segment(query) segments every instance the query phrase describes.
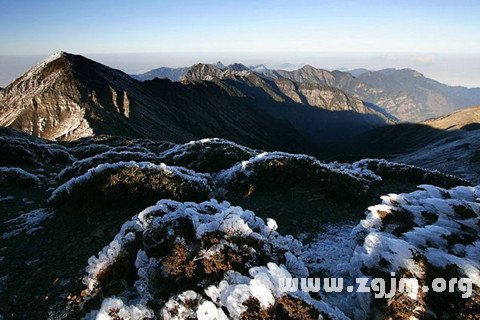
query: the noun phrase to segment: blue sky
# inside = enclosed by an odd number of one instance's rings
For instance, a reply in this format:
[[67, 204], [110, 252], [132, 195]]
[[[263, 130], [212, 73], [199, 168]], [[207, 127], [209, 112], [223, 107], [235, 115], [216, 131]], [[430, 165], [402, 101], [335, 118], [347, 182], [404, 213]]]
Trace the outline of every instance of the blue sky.
[[365, 67], [374, 70], [390, 67], [415, 69], [434, 79], [450, 84], [480, 87], [480, 0], [401, 0], [397, 1], [377, 0], [180, 0], [0, 0], [0, 86], [5, 86], [47, 55], [60, 50], [81, 54], [108, 65], [132, 73], [138, 73], [162, 66], [187, 66], [197, 62], [211, 63], [221, 60], [225, 63], [239, 62], [247, 64], [263, 63], [274, 68], [286, 62], [301, 65], [306, 63], [325, 69]]
[[322, 52], [408, 52], [431, 53], [480, 53], [480, 1], [473, 0], [441, 1], [397, 1], [394, 5], [391, 1], [315, 0], [240, 1], [218, 0], [126, 1], [122, 0], [44, 0], [40, 1], [24, 0], [12, 1], [0, 0], [0, 54], [45, 54], [60, 50], [83, 53], [174, 52], [275, 52], [279, 51]]

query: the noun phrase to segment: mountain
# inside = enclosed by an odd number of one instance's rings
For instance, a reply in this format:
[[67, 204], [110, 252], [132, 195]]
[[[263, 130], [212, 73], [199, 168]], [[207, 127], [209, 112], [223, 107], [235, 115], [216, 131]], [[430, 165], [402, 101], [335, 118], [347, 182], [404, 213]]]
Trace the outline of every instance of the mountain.
[[409, 96], [413, 97], [418, 107], [423, 110], [418, 119], [423, 120], [430, 117], [436, 117], [453, 112], [459, 109], [480, 103], [480, 88], [467, 88], [459, 86], [449, 86], [428, 78], [416, 71], [411, 69], [386, 69], [378, 71], [364, 73], [358, 77], [363, 83], [390, 92], [406, 92]]
[[353, 77], [357, 77], [365, 73], [371, 72], [370, 70], [363, 68], [358, 68], [356, 69], [348, 70], [343, 70], [339, 69], [339, 71], [342, 71], [350, 73]]
[[248, 102], [233, 98], [213, 83], [191, 84], [183, 84], [160, 79], [144, 82], [137, 81], [121, 71], [115, 70], [80, 56], [61, 52], [53, 55], [43, 62], [34, 67], [6, 88], [0, 101], [0, 125], [17, 129], [41, 137], [54, 140], [73, 140], [83, 137], [104, 134], [138, 137], [146, 137], [156, 140], [166, 140], [182, 142], [212, 136], [228, 138], [253, 147], [290, 149], [308, 145], [298, 132], [286, 122], [277, 121]]
[[403, 121], [417, 122], [450, 113], [463, 107], [474, 105], [480, 103], [480, 88], [451, 87], [425, 77], [421, 74], [411, 69], [388, 69], [376, 71], [363, 72], [356, 77], [348, 72], [323, 70], [307, 65], [295, 71], [272, 70], [259, 71], [262, 75], [273, 79], [286, 78], [297, 82], [314, 83], [322, 83], [339, 89], [354, 97], [382, 107], [389, 113]]
[[246, 71], [251, 70], [248, 67], [240, 63], [234, 63], [227, 66], [227, 69], [229, 69], [233, 71]]
[[180, 142], [212, 136], [227, 138], [252, 147], [259, 148], [312, 152], [312, 145], [317, 147], [326, 142], [348, 139], [357, 134], [392, 122], [391, 118], [381, 110], [349, 96], [340, 90], [321, 84], [297, 83], [287, 79], [268, 80], [240, 64], [233, 64], [222, 70], [214, 65], [198, 64], [192, 66], [182, 78], [182, 82], [172, 82], [166, 79], [156, 79], [149, 81], [139, 81], [122, 72], [77, 55], [62, 52], [53, 55], [16, 80], [3, 91], [0, 101], [0, 125], [17, 129], [41, 137], [54, 140], [73, 140], [83, 137], [102, 134], [147, 138]]
[[396, 120], [380, 108], [351, 97], [341, 90], [319, 83], [297, 82], [281, 77], [272, 79], [248, 70], [238, 71], [228, 67], [222, 71], [213, 65], [197, 64], [190, 69], [182, 80], [187, 83], [207, 81], [215, 83], [231, 94], [249, 98], [257, 104], [257, 108], [264, 110], [274, 117], [289, 122], [311, 142], [318, 146], [326, 142], [348, 139], [364, 131], [393, 122]]
[[249, 68], [250, 70], [255, 72], [268, 70], [268, 69], [264, 64], [260, 64], [258, 65], [253, 65], [249, 66]]
[[[152, 80], [155, 78], [166, 78], [172, 81], [179, 81], [186, 76], [191, 67], [172, 68], [166, 67], [159, 67], [161, 68], [154, 69], [142, 74], [134, 74], [130, 76], [137, 80], [141, 81]], [[226, 66], [220, 61], [213, 65], [209, 64], [199, 64], [202, 65], [213, 66], [217, 69], [222, 70], [228, 69], [236, 71], [240, 71], [249, 70], [250, 68], [245, 66], [242, 64], [236, 63]]]
[[385, 158], [389, 160], [437, 170], [455, 175], [476, 183], [480, 183], [480, 107], [478, 106], [457, 111], [449, 115], [429, 120], [419, 123], [401, 123], [389, 126], [381, 127], [366, 132], [356, 137], [349, 143], [332, 145], [326, 149], [330, 151], [324, 155], [324, 159], [330, 159], [354, 161], [365, 157], [372, 158]]
[[216, 61], [218, 62], [214, 65], [218, 68], [220, 69], [224, 69], [227, 67], [220, 61]]
[[440, 129], [445, 130], [459, 130], [457, 129], [472, 130], [477, 129], [480, 124], [480, 106], [476, 106], [457, 111], [453, 113], [443, 117], [432, 119], [427, 120], [422, 123], [431, 127]]
[[135, 74], [130, 76], [137, 80], [143, 81], [147, 80], [151, 80], [155, 78], [161, 78], [159, 79], [165, 78], [169, 79], [173, 81], [179, 81], [186, 73], [189, 69], [189, 67], [176, 68], [163, 67], [154, 69], [142, 74]]
[[439, 132], [432, 137], [428, 137], [427, 143], [413, 151], [393, 157], [395, 161], [414, 164], [420, 166], [439, 170], [444, 172], [448, 172], [475, 182], [480, 184], [480, 106], [477, 106], [461, 110], [444, 117], [429, 120], [422, 123], [424, 125], [435, 129]]

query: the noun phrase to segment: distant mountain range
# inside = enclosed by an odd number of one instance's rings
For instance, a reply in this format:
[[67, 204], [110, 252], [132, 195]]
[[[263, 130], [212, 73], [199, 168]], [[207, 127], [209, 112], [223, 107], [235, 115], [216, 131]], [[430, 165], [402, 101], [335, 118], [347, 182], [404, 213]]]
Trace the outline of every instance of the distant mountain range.
[[215, 136], [229, 139], [254, 147], [307, 152], [312, 150], [310, 145], [318, 145], [327, 141], [337, 141], [392, 122], [391, 117], [371, 106], [349, 96], [340, 90], [321, 84], [299, 84], [287, 79], [270, 80], [260, 76], [244, 65], [236, 64], [222, 69], [214, 65], [198, 64], [189, 69], [180, 82], [165, 80], [139, 81], [120, 71], [105, 66], [81, 56], [61, 52], [51, 56], [5, 88], [0, 99], [0, 125], [17, 129], [44, 138], [56, 140], [74, 140], [82, 137], [101, 134], [117, 135], [183, 142], [195, 139]]
[[[293, 71], [277, 70], [272, 70], [260, 65], [247, 68], [263, 77], [274, 80], [284, 78], [289, 79], [298, 83], [323, 84], [339, 89], [356, 98], [381, 107], [390, 114], [402, 121], [417, 122], [451, 113], [462, 108], [480, 103], [480, 88], [470, 88], [449, 86], [425, 77], [417, 71], [409, 69], [387, 69], [376, 71], [371, 71], [363, 68], [346, 71], [330, 71], [306, 65], [296, 70], [292, 70], [291, 65], [287, 69]], [[179, 81], [187, 74], [190, 68], [180, 68], [176, 69], [160, 68], [141, 75], [134, 75], [137, 80], [150, 80], [156, 77], [161, 78], [168, 78], [174, 81]], [[228, 69], [228, 67], [218, 69]]]
[[154, 69], [142, 74], [130, 75], [135, 79], [142, 81], [148, 80], [152, 80], [155, 78], [161, 78], [159, 79], [165, 78], [169, 79], [173, 81], [179, 81], [188, 71], [190, 67], [176, 68], [163, 67]]

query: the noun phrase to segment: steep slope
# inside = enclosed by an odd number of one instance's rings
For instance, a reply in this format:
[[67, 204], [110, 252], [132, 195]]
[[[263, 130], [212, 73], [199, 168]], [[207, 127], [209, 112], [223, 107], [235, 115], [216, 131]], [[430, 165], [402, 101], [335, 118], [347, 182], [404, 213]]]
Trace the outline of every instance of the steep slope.
[[395, 161], [399, 161], [436, 169], [446, 172], [452, 173], [480, 184], [480, 106], [470, 108], [458, 111], [447, 116], [422, 122], [423, 124], [441, 131], [433, 141], [414, 151], [406, 154], [395, 157]]
[[168, 80], [159, 80], [148, 83], [139, 82], [121, 71], [115, 70], [80, 56], [59, 52], [33, 68], [6, 88], [0, 101], [0, 125], [18, 129], [42, 138], [61, 140], [72, 140], [82, 137], [101, 134], [119, 135], [134, 137], [146, 137], [157, 140], [163, 139], [180, 142], [211, 136], [228, 138], [253, 147], [289, 149], [299, 151], [298, 146], [307, 144], [294, 129], [243, 103], [232, 98], [216, 86], [174, 84]]
[[134, 79], [142, 81], [148, 80], [152, 80], [155, 78], [161, 78], [159, 79], [166, 78], [172, 81], [178, 81], [186, 74], [190, 67], [173, 68], [165, 67], [160, 68], [154, 69], [142, 74], [137, 74], [131, 75]]
[[397, 70], [392, 68], [378, 71], [358, 72], [356, 77], [349, 73], [336, 70], [332, 72], [307, 65], [295, 71], [271, 70], [258, 70], [261, 74], [272, 79], [286, 78], [297, 82], [308, 83], [322, 83], [339, 89], [354, 97], [380, 106], [400, 120], [418, 122], [429, 118], [436, 117], [449, 113], [464, 107], [480, 103], [480, 88], [469, 89], [461, 87], [451, 87], [425, 77], [416, 71], [408, 69]]
[[382, 157], [398, 162], [406, 163], [457, 175], [475, 183], [480, 183], [480, 107], [471, 107], [453, 113], [447, 116], [429, 120], [416, 124], [399, 124], [375, 129], [360, 136], [348, 144], [340, 145], [335, 150], [333, 146], [331, 151], [325, 158], [356, 160], [363, 157]]
[[423, 124], [436, 128], [444, 130], [451, 130], [464, 129], [469, 130], [478, 128], [480, 124], [480, 106], [475, 106], [469, 108], [463, 109], [443, 117], [432, 119], [427, 120], [423, 122]]

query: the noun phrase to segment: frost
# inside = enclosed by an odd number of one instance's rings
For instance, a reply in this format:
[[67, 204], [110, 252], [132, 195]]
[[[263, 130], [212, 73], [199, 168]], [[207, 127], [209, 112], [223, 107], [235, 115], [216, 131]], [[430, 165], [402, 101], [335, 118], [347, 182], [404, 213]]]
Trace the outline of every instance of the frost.
[[31, 184], [35, 185], [40, 183], [40, 179], [37, 176], [17, 167], [0, 167], [0, 183], [11, 184]]
[[[362, 245], [357, 246], [350, 262], [352, 267], [351, 276], [362, 276], [383, 273], [387, 277], [390, 272], [412, 276], [421, 281], [426, 278], [428, 274], [438, 275], [438, 269], [448, 269], [449, 274], [456, 273], [456, 277], [468, 277], [476, 286], [480, 284], [480, 266], [478, 250], [480, 226], [480, 204], [477, 196], [479, 187], [457, 187], [450, 189], [441, 188], [430, 185], [421, 185], [422, 190], [415, 191], [407, 194], [392, 194], [382, 197], [382, 204], [370, 207], [366, 218], [354, 230], [355, 237], [364, 240]], [[423, 297], [413, 299], [405, 296], [404, 303], [418, 312], [432, 307], [425, 304], [430, 302]], [[368, 304], [364, 304], [358, 308], [365, 310], [364, 317], [368, 311]]]
[[15, 199], [13, 196], [9, 196], [1, 197], [0, 195], [0, 202], [5, 201], [7, 201]]
[[159, 155], [164, 158], [166, 162], [190, 168], [200, 172], [208, 172], [213, 173], [229, 167], [242, 160], [246, 160], [259, 153], [258, 151], [242, 146], [227, 140], [215, 138], [194, 141], [184, 144], [175, 146]]
[[10, 224], [10, 231], [6, 232], [2, 235], [2, 238], [5, 239], [18, 235], [22, 233], [31, 234], [38, 230], [42, 228], [40, 225], [42, 222], [52, 217], [52, 213], [45, 209], [41, 208], [22, 214], [16, 218], [5, 221], [6, 224]]
[[82, 319], [87, 320], [100, 320], [123, 319], [136, 319], [141, 320], [154, 319], [154, 315], [153, 311], [142, 305], [126, 305], [121, 299], [115, 298], [106, 298], [102, 303], [100, 310], [91, 312]]
[[[212, 319], [240, 319], [242, 314], [249, 308], [243, 303], [252, 298], [256, 299], [263, 310], [274, 305], [279, 297], [285, 294], [279, 290], [280, 278], [296, 276], [308, 276], [309, 272], [299, 254], [303, 248], [302, 243], [290, 236], [282, 236], [275, 230], [277, 226], [274, 220], [268, 220], [270, 225], [250, 211], [214, 200], [197, 204], [192, 202], [183, 203], [170, 200], [161, 200], [155, 205], [144, 210], [123, 225], [121, 230], [115, 237], [113, 241], [96, 256], [90, 258], [84, 281], [90, 296], [94, 296], [106, 285], [105, 281], [122, 270], [136, 270], [137, 276], [134, 287], [126, 290], [122, 295], [128, 297], [128, 301], [122, 302], [118, 309], [146, 306], [153, 302], [165, 300], [158, 311], [163, 319], [183, 319], [187, 318]], [[297, 298], [304, 300], [308, 304], [313, 304], [321, 312], [336, 310], [327, 304], [317, 302], [308, 295], [299, 294]], [[182, 282], [193, 288], [204, 288], [204, 292], [196, 290], [187, 290], [175, 292]], [[261, 256], [272, 261], [265, 266], [259, 265], [257, 258]], [[125, 265], [126, 261], [134, 261], [134, 265]], [[214, 280], [223, 274], [221, 281]], [[167, 253], [158, 254], [171, 247]], [[166, 293], [163, 287], [171, 289]]]
[[124, 151], [109, 150], [105, 152], [86, 158], [79, 160], [75, 162], [71, 165], [66, 167], [57, 175], [56, 179], [61, 181], [67, 179], [80, 175], [85, 174], [88, 170], [101, 164], [108, 163], [112, 163], [141, 160], [142, 162], [151, 161], [159, 161], [160, 159], [158, 156], [151, 152], [147, 151], [142, 152]]
[[131, 161], [129, 162], [119, 162], [112, 164], [107, 163], [98, 165], [94, 168], [88, 170], [85, 174], [71, 179], [54, 190], [48, 201], [52, 202], [62, 194], [69, 194], [74, 187], [83, 183], [93, 178], [97, 174], [107, 170], [125, 168], [135, 168], [162, 171], [172, 175], [178, 176], [188, 181], [206, 184], [208, 183], [208, 175], [199, 173], [180, 167], [168, 166], [162, 163], [158, 165], [148, 162], [139, 162]]

